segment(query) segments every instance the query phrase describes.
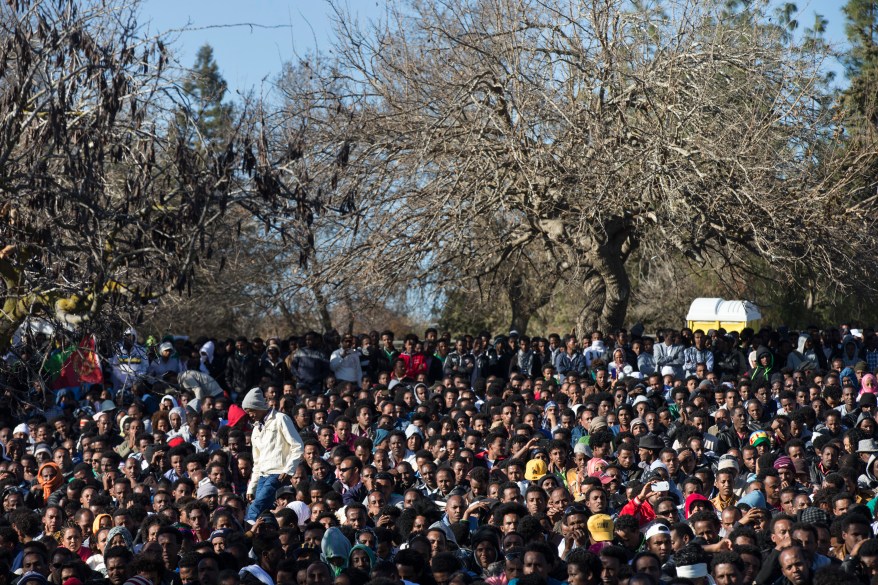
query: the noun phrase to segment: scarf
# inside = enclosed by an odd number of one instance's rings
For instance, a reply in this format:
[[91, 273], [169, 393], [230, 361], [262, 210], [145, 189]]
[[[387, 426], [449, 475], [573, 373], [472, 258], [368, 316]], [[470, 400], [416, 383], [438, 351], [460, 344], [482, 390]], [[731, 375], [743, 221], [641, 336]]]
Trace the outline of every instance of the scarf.
[[[51, 494], [61, 486], [63, 482], [63, 478], [60, 467], [55, 462], [48, 462], [40, 466], [37, 477], [37, 482], [43, 487], [43, 500], [47, 503]], [[45, 480], [42, 475], [42, 471], [47, 468], [51, 468], [55, 470], [55, 476], [50, 480]]]

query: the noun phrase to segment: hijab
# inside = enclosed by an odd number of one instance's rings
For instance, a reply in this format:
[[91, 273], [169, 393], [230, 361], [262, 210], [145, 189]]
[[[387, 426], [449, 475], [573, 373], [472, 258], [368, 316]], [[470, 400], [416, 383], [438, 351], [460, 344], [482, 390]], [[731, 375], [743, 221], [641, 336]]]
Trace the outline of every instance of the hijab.
[[124, 538], [126, 549], [133, 551], [133, 539], [130, 533], [126, 528], [121, 526], [117, 526], [110, 530], [107, 536], [107, 547], [109, 547], [114, 537], [120, 535]]

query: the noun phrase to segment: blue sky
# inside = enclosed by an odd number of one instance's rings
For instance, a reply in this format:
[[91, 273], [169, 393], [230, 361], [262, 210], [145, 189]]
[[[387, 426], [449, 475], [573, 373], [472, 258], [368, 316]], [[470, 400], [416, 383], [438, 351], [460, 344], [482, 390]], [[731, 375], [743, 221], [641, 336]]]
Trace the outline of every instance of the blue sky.
[[[315, 49], [327, 50], [332, 42], [331, 7], [326, 0], [250, 0], [246, 2], [227, 0], [143, 0], [142, 21], [148, 22], [152, 31], [177, 30], [175, 46], [180, 67], [190, 67], [199, 47], [205, 43], [213, 45], [216, 59], [232, 91], [268, 91], [271, 80], [280, 72], [283, 63]], [[840, 9], [844, 0], [812, 0], [808, 2], [799, 2], [801, 28], [812, 25], [814, 12], [822, 14], [829, 20], [828, 39], [840, 46], [845, 46], [844, 19]], [[379, 18], [384, 12], [385, 0], [348, 0], [348, 9], [360, 19]], [[257, 26], [231, 26], [249, 22]], [[840, 82], [844, 77], [838, 67]]]

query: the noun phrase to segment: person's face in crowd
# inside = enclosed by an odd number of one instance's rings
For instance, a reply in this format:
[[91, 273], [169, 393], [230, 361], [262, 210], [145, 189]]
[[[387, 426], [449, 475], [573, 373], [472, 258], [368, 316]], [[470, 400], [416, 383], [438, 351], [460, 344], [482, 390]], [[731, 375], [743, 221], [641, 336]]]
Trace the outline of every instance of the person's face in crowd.
[[43, 524], [46, 534], [52, 534], [60, 530], [63, 518], [62, 513], [58, 508], [48, 508], [43, 515]]
[[662, 519], [665, 519], [673, 523], [678, 521], [679, 515], [677, 508], [671, 501], [663, 501], [658, 504], [655, 510], [657, 516]]
[[197, 573], [198, 583], [201, 585], [218, 585], [219, 567], [215, 559], [209, 557], [205, 557], [200, 559], [197, 565]]
[[838, 453], [836, 449], [832, 447], [826, 446], [821, 453], [821, 463], [825, 469], [834, 469], [837, 463], [838, 457]]
[[378, 492], [370, 493], [367, 499], [368, 503], [369, 513], [371, 516], [376, 517], [381, 509], [386, 505], [386, 500], [383, 494]]
[[252, 471], [253, 465], [252, 461], [242, 458], [237, 460], [237, 465], [239, 473], [241, 477], [246, 479], [250, 478]]
[[791, 542], [791, 535], [790, 531], [792, 524], [789, 520], [783, 519], [775, 522], [774, 526], [771, 533], [771, 539], [774, 544], [776, 549], [779, 550], [789, 546]]
[[124, 558], [118, 557], [112, 557], [105, 562], [108, 579], [112, 585], [121, 585], [129, 578], [129, 568]]
[[784, 576], [793, 585], [803, 585], [810, 580], [810, 575], [809, 564], [802, 549], [798, 548], [791, 548], [782, 552], [778, 558], [781, 570]]
[[318, 439], [321, 444], [325, 449], [329, 449], [334, 443], [334, 431], [330, 428], [324, 428], [319, 431], [318, 435]]
[[545, 580], [548, 576], [550, 568], [549, 560], [540, 552], [534, 551], [529, 551], [524, 554], [522, 561], [523, 563], [522, 569], [525, 576], [530, 575], [535, 575]]
[[842, 539], [847, 550], [850, 551], [859, 543], [864, 540], [871, 538], [871, 528], [868, 524], [852, 523], [847, 530], [842, 530]]
[[743, 575], [736, 565], [732, 563], [722, 563], [714, 566], [712, 573], [716, 585], [742, 585]]
[[757, 455], [757, 451], [753, 448], [748, 448], [746, 447], [742, 449], [742, 459], [746, 468], [751, 472], [755, 471]]
[[347, 508], [345, 512], [346, 525], [356, 530], [359, 530], [365, 527], [367, 522], [367, 516], [364, 510], [357, 508]]
[[208, 516], [199, 508], [193, 508], [187, 515], [187, 521], [190, 527], [194, 530], [200, 531], [205, 529], [208, 524]]
[[670, 557], [673, 552], [670, 534], [661, 533], [651, 537], [647, 542], [647, 546], [649, 551], [659, 556], [662, 563], [666, 562]]
[[82, 545], [83, 539], [81, 531], [78, 527], [69, 527], [64, 529], [62, 536], [62, 544], [66, 549], [74, 552], [78, 552]]
[[643, 573], [652, 576], [656, 583], [660, 583], [662, 579], [661, 565], [659, 563], [656, 559], [650, 556], [643, 556], [636, 561], [633, 567], [635, 573]]
[[586, 504], [592, 514], [605, 514], [608, 510], [608, 501], [607, 496], [603, 489], [595, 488], [588, 492]]
[[616, 558], [602, 555], [600, 558], [602, 564], [601, 581], [603, 585], [618, 585], [619, 581], [620, 561]]
[[569, 504], [569, 499], [565, 490], [558, 488], [550, 492], [549, 505], [549, 509], [550, 515], [558, 515], [564, 512], [562, 511], [567, 508]]
[[327, 565], [321, 562], [315, 562], [308, 566], [306, 573], [306, 585], [331, 585], [332, 581], [332, 577], [328, 568]]
[[180, 547], [176, 539], [173, 535], [167, 534], [162, 534], [157, 537], [157, 542], [162, 551], [162, 560], [167, 570], [173, 571], [177, 566]]
[[716, 522], [714, 521], [703, 520], [693, 524], [693, 531], [697, 537], [704, 539], [708, 543], [712, 544], [718, 541], [719, 537], [717, 529]]

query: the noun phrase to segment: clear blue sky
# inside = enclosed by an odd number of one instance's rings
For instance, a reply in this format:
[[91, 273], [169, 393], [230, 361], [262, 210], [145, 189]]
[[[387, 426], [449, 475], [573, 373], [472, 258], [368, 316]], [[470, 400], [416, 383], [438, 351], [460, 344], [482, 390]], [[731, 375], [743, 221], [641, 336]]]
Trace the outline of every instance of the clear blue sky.
[[[178, 30], [175, 45], [180, 67], [190, 67], [199, 47], [207, 42], [214, 47], [216, 59], [232, 91], [261, 90], [268, 91], [270, 82], [280, 71], [283, 63], [315, 49], [327, 50], [332, 42], [331, 11], [327, 0], [251, 0], [247, 1], [217, 0], [143, 0], [142, 21], [149, 22], [152, 31]], [[829, 20], [828, 39], [842, 47], [845, 43], [844, 19], [840, 10], [843, 0], [813, 0], [797, 3], [801, 28], [812, 25], [814, 12], [822, 14]], [[350, 11], [361, 19], [378, 18], [384, 14], [385, 0], [347, 0]], [[271, 28], [232, 26], [241, 23], [251, 23]], [[837, 67], [839, 81], [843, 82], [842, 70]]]

